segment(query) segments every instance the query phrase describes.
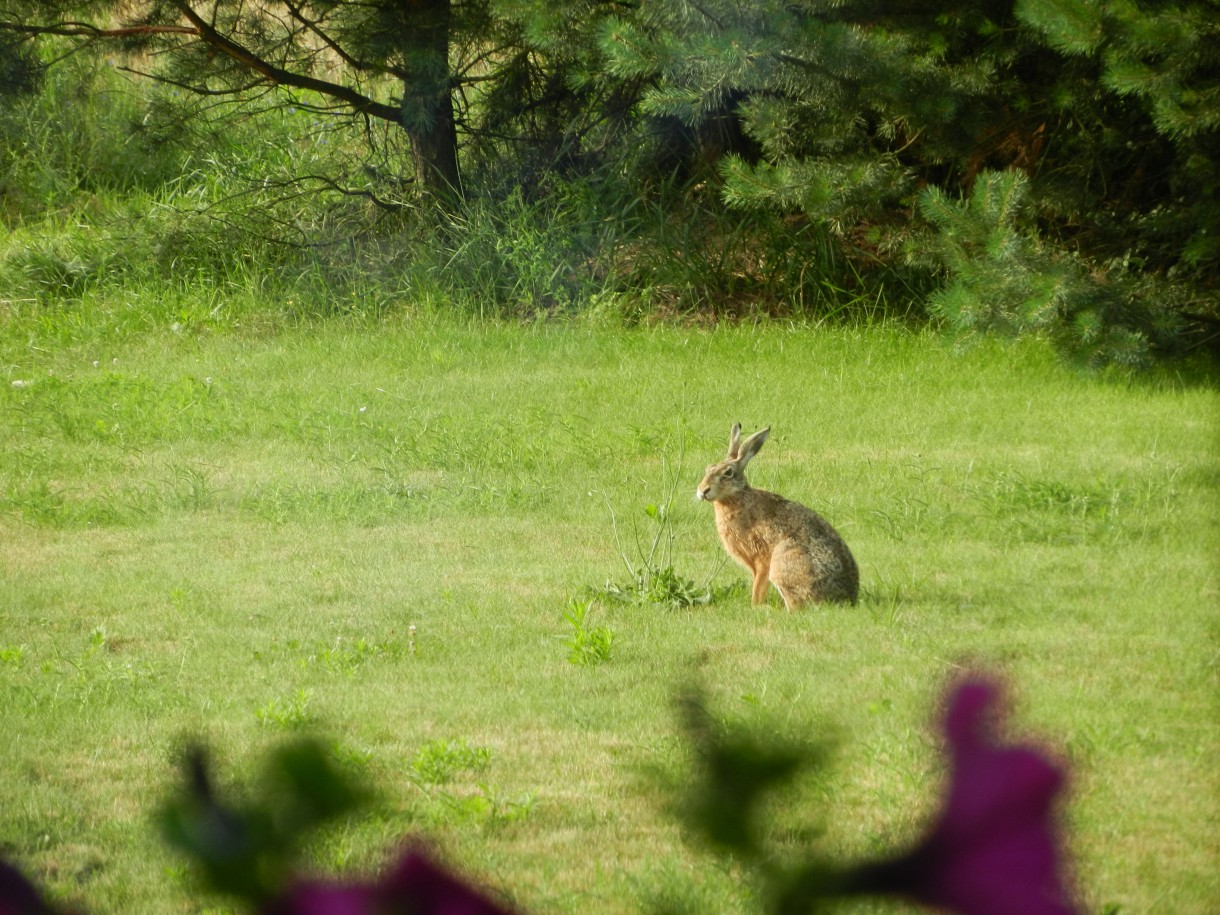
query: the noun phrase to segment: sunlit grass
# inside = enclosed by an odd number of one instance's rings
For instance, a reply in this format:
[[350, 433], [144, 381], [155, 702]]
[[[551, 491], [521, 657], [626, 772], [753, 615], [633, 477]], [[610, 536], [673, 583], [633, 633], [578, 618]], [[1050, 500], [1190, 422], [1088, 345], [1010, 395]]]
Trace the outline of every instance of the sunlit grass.
[[[402, 835], [422, 832], [464, 866], [534, 911], [639, 911], [658, 899], [703, 912], [748, 908], [738, 877], [684, 844], [656, 775], [685, 771], [671, 700], [681, 685], [699, 678], [720, 712], [782, 733], [832, 741], [832, 768], [803, 786], [775, 817], [784, 842], [805, 841], [816, 826], [830, 846], [856, 857], [911, 838], [934, 801], [940, 770], [929, 717], [944, 682], [967, 663], [996, 669], [1012, 682], [1017, 730], [1045, 736], [1072, 764], [1071, 846], [1091, 910], [1209, 912], [1219, 892], [1211, 801], [1216, 796], [1216, 394], [1174, 378], [1080, 377], [1035, 344], [956, 351], [933, 339], [885, 329], [605, 329], [594, 323], [475, 327], [427, 317], [376, 324], [186, 328], [165, 311], [140, 332], [59, 332], [53, 318], [11, 317], [0, 342], [5, 369], [0, 396], [0, 770], [3, 853], [91, 912], [205, 910], [149, 825], [187, 739], [207, 740], [225, 782], [240, 781], [264, 748], [301, 731], [319, 733], [383, 792], [378, 814], [320, 836], [313, 855], [322, 870], [374, 868]], [[709, 510], [690, 498], [704, 465], [722, 456], [732, 421], [775, 431], [751, 470], [752, 481], [812, 505], [841, 530], [862, 565], [862, 604], [787, 614], [779, 602], [753, 609], [742, 589], [687, 607], [609, 599], [604, 584], [624, 578], [621, 550], [651, 536], [664, 504], [676, 573], [703, 583], [723, 562]], [[571, 601], [592, 602], [584, 626], [612, 631], [612, 651], [597, 664], [572, 664]], [[729, 563], [711, 581], [727, 587], [745, 573]], [[420, 782], [429, 763], [446, 770], [443, 785]]]

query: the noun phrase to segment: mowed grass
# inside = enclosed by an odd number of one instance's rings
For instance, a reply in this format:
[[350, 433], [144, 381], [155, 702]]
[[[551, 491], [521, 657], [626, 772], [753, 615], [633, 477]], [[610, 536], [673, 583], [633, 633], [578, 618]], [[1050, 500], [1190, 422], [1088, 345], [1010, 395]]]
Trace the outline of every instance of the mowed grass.
[[[268, 747], [313, 733], [381, 792], [377, 808], [314, 839], [307, 865], [327, 873], [373, 871], [405, 835], [425, 836], [447, 859], [533, 912], [750, 911], [743, 874], [684, 842], [664, 784], [688, 779], [689, 760], [673, 708], [677, 691], [698, 681], [718, 714], [777, 734], [831, 743], [830, 765], [801, 782], [773, 813], [775, 843], [789, 852], [811, 842], [854, 860], [912, 841], [935, 806], [944, 774], [934, 722], [937, 697], [964, 667], [994, 671], [1009, 683], [1014, 735], [1042, 740], [1071, 764], [1068, 847], [1088, 911], [1206, 913], [1220, 905], [1218, 838], [1216, 392], [1166, 375], [1130, 381], [1072, 373], [1035, 343], [956, 350], [938, 339], [886, 329], [607, 329], [592, 325], [477, 327], [425, 319], [212, 334], [156, 328], [137, 337], [55, 343], [11, 324], [3, 346], [7, 376], [0, 391], [0, 850], [63, 897], [97, 912], [224, 912], [224, 901], [203, 897], [151, 825], [190, 740], [206, 741], [226, 789], [247, 790]], [[841, 530], [862, 566], [862, 603], [787, 613], [777, 598], [756, 609], [741, 588], [711, 604], [682, 609], [614, 601], [604, 591], [657, 530], [647, 506], [664, 506], [678, 575], [726, 586], [746, 573], [723, 563], [709, 507], [691, 499], [704, 465], [722, 457], [731, 422], [774, 429], [750, 480], [817, 508]], [[573, 664], [569, 599], [591, 602], [585, 623], [614, 633], [608, 660]]]

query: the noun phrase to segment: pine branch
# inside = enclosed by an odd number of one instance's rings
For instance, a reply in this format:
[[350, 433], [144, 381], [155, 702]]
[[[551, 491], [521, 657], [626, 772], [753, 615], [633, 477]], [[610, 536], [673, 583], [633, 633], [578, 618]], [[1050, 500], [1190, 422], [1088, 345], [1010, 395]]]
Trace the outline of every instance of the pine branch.
[[164, 75], [127, 66], [118, 66], [117, 70], [159, 83], [183, 90], [202, 97], [225, 97], [238, 96], [261, 87], [270, 91], [265, 80], [259, 79], [240, 85], [217, 89], [191, 82], [187, 82]]
[[306, 30], [321, 40], [323, 44], [351, 68], [360, 72], [373, 72], [391, 75], [405, 80], [405, 73], [398, 68], [378, 66], [354, 57], [327, 32], [322, 28], [320, 20], [311, 20], [303, 12], [302, 5], [291, 0], [282, 0], [292, 19], [296, 21]]
[[[88, 22], [66, 21], [39, 25], [12, 21], [0, 21], [0, 30], [35, 36], [41, 35], [116, 40], [163, 35], [194, 37], [260, 77], [259, 82], [313, 91], [336, 100], [358, 113], [398, 124], [402, 123], [400, 107], [379, 102], [345, 85], [294, 72], [275, 65], [247, 47], [220, 32], [203, 18], [187, 0], [173, 0], [173, 5], [191, 25], [140, 25], [106, 28]], [[297, 6], [288, 3], [290, 13], [351, 65], [360, 70], [370, 69], [346, 53], [314, 23], [298, 14]], [[174, 84], [200, 94], [228, 94], [250, 89], [253, 84], [234, 90], [213, 90], [195, 85]]]
[[119, 39], [167, 34], [199, 36], [198, 30], [190, 26], [152, 25], [129, 26], [114, 28], [104, 28], [90, 23], [70, 21], [41, 25], [34, 25], [9, 21], [0, 21], [0, 30], [35, 36], [44, 35], [114, 39]]
[[378, 102], [347, 86], [290, 71], [274, 65], [246, 47], [222, 34], [209, 24], [184, 0], [174, 0], [174, 5], [195, 28], [200, 39], [210, 46], [245, 68], [262, 76], [265, 80], [275, 84], [312, 91], [341, 101], [358, 113], [401, 124], [401, 110], [397, 107]]

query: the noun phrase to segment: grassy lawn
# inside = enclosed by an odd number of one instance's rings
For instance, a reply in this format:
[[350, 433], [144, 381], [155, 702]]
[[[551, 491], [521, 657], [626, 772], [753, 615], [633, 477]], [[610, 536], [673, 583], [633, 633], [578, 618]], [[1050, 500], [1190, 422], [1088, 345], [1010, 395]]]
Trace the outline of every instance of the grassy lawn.
[[[680, 911], [748, 911], [750, 901], [735, 872], [684, 842], [657, 772], [680, 779], [687, 758], [672, 704], [677, 689], [698, 678], [719, 713], [772, 732], [832, 741], [831, 767], [802, 783], [774, 817], [778, 843], [818, 842], [856, 858], [912, 840], [935, 804], [942, 771], [932, 712], [945, 685], [962, 666], [984, 665], [1010, 682], [1015, 733], [1043, 737], [1071, 763], [1070, 847], [1089, 912], [1206, 914], [1220, 904], [1216, 704], [1217, 398], [1213, 389], [1164, 375], [1132, 381], [1074, 374], [1036, 343], [957, 350], [939, 339], [883, 329], [614, 330], [595, 326], [475, 327], [426, 320], [212, 333], [157, 327], [140, 335], [55, 338], [19, 320], [0, 327], [0, 691], [0, 850], [64, 897], [98, 912], [224, 912], [222, 900], [201, 898], [150, 822], [177, 778], [180, 748], [197, 737], [212, 747], [222, 781], [240, 791], [267, 749], [296, 734], [317, 733], [382, 791], [377, 813], [326, 831], [310, 848], [314, 866], [329, 872], [374, 869], [402, 835], [424, 835], [455, 863], [532, 912], [633, 912], [663, 902]], [[709, 507], [691, 498], [704, 466], [723, 455], [731, 422], [774, 431], [751, 470], [751, 482], [810, 504], [837, 525], [861, 564], [862, 603], [788, 614], [777, 597], [755, 609], [741, 587], [712, 603], [683, 609], [615, 601], [605, 591], [659, 528], [645, 508], [664, 506], [673, 567], [699, 584], [745, 582], [745, 572], [723, 562]], [[601, 664], [570, 664], [569, 599], [592, 601], [587, 624], [613, 630], [611, 656]]]

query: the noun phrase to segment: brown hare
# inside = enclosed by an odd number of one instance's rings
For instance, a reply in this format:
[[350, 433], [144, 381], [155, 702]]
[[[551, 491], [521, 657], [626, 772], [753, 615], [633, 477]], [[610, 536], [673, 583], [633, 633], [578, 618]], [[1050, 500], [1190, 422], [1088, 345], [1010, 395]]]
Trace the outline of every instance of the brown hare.
[[752, 602], [756, 604], [765, 602], [769, 583], [775, 584], [789, 611], [812, 602], [839, 601], [855, 603], [858, 599], [859, 577], [857, 563], [842, 538], [827, 521], [807, 507], [767, 491], [751, 488], [746, 479], [745, 466], [758, 452], [769, 435], [769, 426], [741, 441], [739, 423], [732, 427], [727, 459], [708, 467], [695, 495], [713, 503], [718, 534], [727, 552], [753, 574]]

